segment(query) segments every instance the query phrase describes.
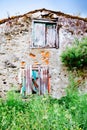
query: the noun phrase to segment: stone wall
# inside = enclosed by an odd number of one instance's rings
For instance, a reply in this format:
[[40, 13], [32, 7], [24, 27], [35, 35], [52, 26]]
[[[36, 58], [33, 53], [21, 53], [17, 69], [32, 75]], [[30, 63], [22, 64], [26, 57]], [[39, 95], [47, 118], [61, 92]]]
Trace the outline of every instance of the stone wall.
[[[28, 64], [38, 63], [40, 64], [44, 64], [48, 63], [45, 61], [47, 60], [43, 61], [43, 56], [40, 54], [44, 51], [45, 55], [47, 52], [49, 55], [49, 64], [51, 79], [51, 93], [53, 96], [54, 97], [60, 97], [65, 94], [64, 88], [67, 87], [68, 81], [68, 74], [65, 67], [64, 68], [60, 60], [61, 51], [62, 52], [67, 46], [71, 46], [74, 39], [77, 38], [81, 39], [82, 37], [86, 37], [87, 35], [87, 21], [78, 18], [70, 17], [66, 15], [61, 16], [63, 15], [62, 14], [45, 10], [40, 10], [42, 11], [37, 10], [39, 11], [28, 13], [20, 17], [11, 18], [9, 19], [5, 22], [0, 25], [0, 60], [1, 58], [0, 67], [0, 84], [1, 82], [0, 89], [0, 93], [1, 91], [3, 95], [4, 93], [4, 92], [14, 88], [18, 88], [18, 83], [16, 79], [17, 75], [18, 75], [18, 71], [20, 67], [20, 63], [21, 61], [25, 61]], [[34, 49], [30, 48], [30, 46], [32, 43], [32, 19], [35, 18], [41, 19], [44, 18], [51, 20], [52, 19], [57, 19], [58, 25], [59, 48], [58, 49], [54, 48], [48, 48]], [[34, 57], [31, 56], [33, 55]]]

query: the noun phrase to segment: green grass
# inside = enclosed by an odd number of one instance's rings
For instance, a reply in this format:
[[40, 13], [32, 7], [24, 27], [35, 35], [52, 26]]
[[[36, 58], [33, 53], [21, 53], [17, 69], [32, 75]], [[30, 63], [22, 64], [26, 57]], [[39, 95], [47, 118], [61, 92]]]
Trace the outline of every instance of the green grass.
[[44, 96], [33, 95], [29, 97], [27, 101], [25, 101], [18, 95], [13, 92], [11, 92], [9, 93], [7, 98], [6, 101], [5, 101], [1, 99], [0, 102], [0, 130], [87, 130], [87, 94], [80, 95], [77, 90], [72, 89], [68, 89], [67, 91], [67, 95], [66, 96], [61, 98], [62, 99], [54, 99], [51, 97], [46, 95]]

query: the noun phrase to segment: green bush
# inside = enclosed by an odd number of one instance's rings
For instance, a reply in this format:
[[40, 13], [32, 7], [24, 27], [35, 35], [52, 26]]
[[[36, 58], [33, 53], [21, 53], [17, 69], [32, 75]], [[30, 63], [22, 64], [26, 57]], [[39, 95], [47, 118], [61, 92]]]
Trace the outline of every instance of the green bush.
[[76, 68], [77, 69], [87, 67], [87, 38], [83, 38], [83, 39], [79, 41], [80, 40], [75, 40], [75, 41], [72, 47], [68, 48], [70, 47], [66, 48], [66, 50], [62, 52], [61, 57], [61, 59], [65, 66], [66, 66], [71, 69]]

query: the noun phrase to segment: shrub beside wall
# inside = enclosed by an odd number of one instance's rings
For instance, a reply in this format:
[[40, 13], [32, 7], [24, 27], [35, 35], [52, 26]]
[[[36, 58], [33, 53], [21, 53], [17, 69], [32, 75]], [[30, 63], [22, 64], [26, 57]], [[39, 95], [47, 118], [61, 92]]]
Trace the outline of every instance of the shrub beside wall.
[[66, 50], [62, 52], [61, 57], [61, 59], [64, 65], [71, 69], [76, 68], [77, 69], [87, 67], [87, 38], [82, 38], [84, 39], [78, 40], [76, 39], [73, 46], [69, 48], [70, 47], [66, 48]]

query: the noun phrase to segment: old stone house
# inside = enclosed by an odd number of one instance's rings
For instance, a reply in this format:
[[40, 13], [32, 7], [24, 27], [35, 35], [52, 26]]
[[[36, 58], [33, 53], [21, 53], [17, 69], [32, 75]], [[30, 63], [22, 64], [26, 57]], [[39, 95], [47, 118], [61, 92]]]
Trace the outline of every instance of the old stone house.
[[41, 65], [45, 65], [49, 67], [49, 73], [51, 77], [50, 79], [51, 89], [51, 94], [55, 97], [60, 97], [60, 96], [65, 94], [64, 89], [67, 86], [68, 82], [68, 75], [66, 70], [62, 65], [60, 58], [61, 53], [67, 46], [71, 46], [74, 39], [77, 38], [81, 39], [82, 37], [86, 37], [87, 35], [87, 19], [69, 15], [63, 13], [45, 9], [43, 8], [44, 9], [40, 9], [29, 12], [23, 15], [11, 17], [4, 19], [0, 21], [0, 85], [0, 92], [8, 91], [9, 90], [14, 87], [17, 87], [18, 85], [16, 78], [18, 74], [18, 71], [20, 67], [20, 62], [23, 61], [27, 63], [27, 65], [34, 65], [38, 64]]

